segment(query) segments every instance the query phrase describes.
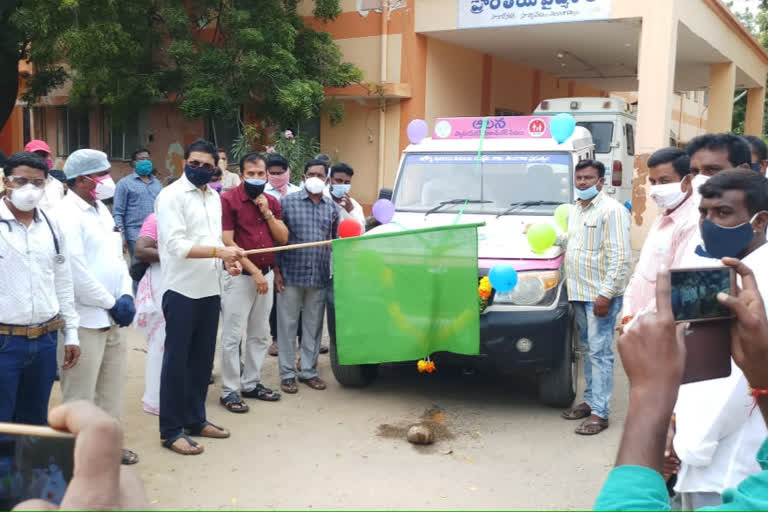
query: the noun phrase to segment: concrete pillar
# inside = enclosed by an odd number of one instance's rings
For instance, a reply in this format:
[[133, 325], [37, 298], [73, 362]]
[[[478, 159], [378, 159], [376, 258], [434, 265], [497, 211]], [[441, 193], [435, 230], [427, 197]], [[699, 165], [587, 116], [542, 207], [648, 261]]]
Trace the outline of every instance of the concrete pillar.
[[711, 133], [730, 132], [732, 128], [733, 106], [733, 102], [735, 90], [736, 70], [735, 64], [731, 62], [725, 63], [716, 63], [711, 65], [710, 70], [710, 76], [708, 106], [707, 131]]
[[763, 137], [764, 117], [765, 106], [764, 108], [766, 92], [765, 87], [760, 87], [756, 88], [752, 88], [748, 90], [745, 122], [744, 131], [745, 135], [754, 135], [759, 137]]
[[640, 250], [650, 226], [658, 213], [655, 203], [648, 197], [648, 171], [646, 163], [650, 154], [659, 149], [668, 146], [671, 126], [671, 117], [678, 35], [678, 15], [676, 11], [676, 3], [665, 0], [650, 0], [653, 5], [642, 19], [638, 61], [638, 113], [636, 139], [636, 151], [632, 199], [632, 249]]

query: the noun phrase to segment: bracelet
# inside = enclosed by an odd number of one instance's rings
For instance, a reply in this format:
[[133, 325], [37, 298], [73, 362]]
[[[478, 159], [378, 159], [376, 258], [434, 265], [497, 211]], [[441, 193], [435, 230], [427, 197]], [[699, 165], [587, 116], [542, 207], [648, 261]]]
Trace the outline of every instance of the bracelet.
[[754, 401], [752, 411], [758, 406], [758, 401], [759, 397], [764, 396], [768, 396], [768, 388], [754, 388], [748, 385], [748, 394], [753, 397]]
[[270, 211], [269, 216], [264, 215], [265, 219], [268, 220], [272, 220], [270, 219], [274, 218], [274, 214], [271, 212]]
[[218, 248], [214, 247], [212, 249], [212, 257], [215, 258], [216, 258], [217, 254], [217, 249]]

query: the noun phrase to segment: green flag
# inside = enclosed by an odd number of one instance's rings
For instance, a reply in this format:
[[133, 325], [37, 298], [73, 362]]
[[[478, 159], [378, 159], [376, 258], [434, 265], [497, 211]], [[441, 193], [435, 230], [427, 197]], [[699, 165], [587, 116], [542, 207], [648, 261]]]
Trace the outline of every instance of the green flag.
[[333, 257], [337, 347], [339, 362], [347, 365], [417, 360], [441, 351], [472, 355], [479, 354], [479, 315], [478, 292], [477, 228], [480, 224], [441, 227], [343, 239], [333, 241]]

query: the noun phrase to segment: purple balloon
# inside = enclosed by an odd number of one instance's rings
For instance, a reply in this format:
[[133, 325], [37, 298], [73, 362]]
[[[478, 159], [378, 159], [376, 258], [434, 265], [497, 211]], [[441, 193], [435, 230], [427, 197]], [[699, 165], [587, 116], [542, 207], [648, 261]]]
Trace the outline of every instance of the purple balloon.
[[374, 203], [372, 211], [374, 216], [379, 223], [383, 224], [387, 224], [391, 222], [394, 216], [395, 210], [394, 204], [390, 200], [386, 199], [379, 199]]
[[413, 119], [409, 124], [407, 128], [407, 134], [409, 139], [412, 144], [417, 144], [422, 143], [423, 139], [427, 137], [429, 131], [427, 123], [422, 119]]

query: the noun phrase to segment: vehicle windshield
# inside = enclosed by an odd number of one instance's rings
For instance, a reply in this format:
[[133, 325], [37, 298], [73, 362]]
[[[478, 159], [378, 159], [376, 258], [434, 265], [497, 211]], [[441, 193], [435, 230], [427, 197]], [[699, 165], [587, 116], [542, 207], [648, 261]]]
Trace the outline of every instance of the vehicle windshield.
[[513, 203], [539, 202], [543, 204], [533, 204], [521, 210], [526, 215], [551, 215], [558, 204], [570, 202], [572, 197], [571, 156], [567, 153], [546, 152], [530, 153], [495, 152], [483, 154], [479, 162], [477, 155], [465, 153], [422, 153], [406, 155], [396, 186], [393, 200], [398, 211], [415, 212], [429, 212], [442, 204], [437, 213], [456, 212], [468, 201], [464, 212], [470, 214], [501, 214], [508, 211]]
[[598, 122], [584, 121], [578, 121], [576, 125], [587, 129], [591, 133], [595, 148], [595, 153], [610, 153], [612, 148], [611, 147], [614, 123], [609, 121]]

